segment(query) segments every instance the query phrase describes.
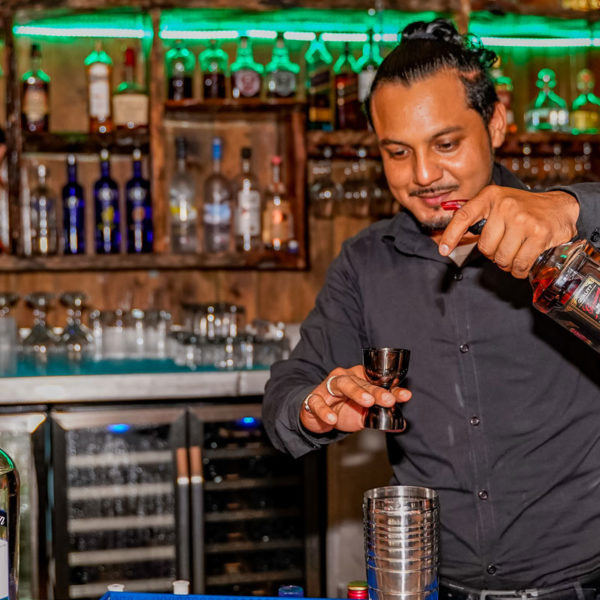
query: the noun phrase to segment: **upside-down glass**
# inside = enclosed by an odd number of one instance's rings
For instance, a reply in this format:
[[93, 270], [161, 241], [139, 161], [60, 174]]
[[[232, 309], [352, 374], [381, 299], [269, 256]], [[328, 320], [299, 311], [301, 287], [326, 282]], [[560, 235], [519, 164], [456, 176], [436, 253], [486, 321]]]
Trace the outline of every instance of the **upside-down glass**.
[[46, 318], [48, 310], [54, 298], [54, 294], [43, 292], [35, 292], [26, 296], [25, 300], [29, 306], [33, 309], [34, 317], [34, 323], [29, 334], [23, 341], [22, 346], [24, 352], [33, 354], [41, 358], [46, 358], [50, 352], [56, 351], [59, 340], [59, 336], [55, 334], [47, 324]]
[[[407, 375], [410, 356], [410, 351], [406, 349], [381, 347], [362, 348], [363, 364], [368, 381], [387, 390], [399, 385]], [[392, 432], [403, 432], [406, 428], [406, 423], [400, 407], [397, 402], [393, 407], [384, 407], [376, 404], [370, 407], [365, 419], [365, 427]]]
[[85, 307], [87, 300], [87, 296], [82, 292], [78, 291], [61, 293], [60, 299], [61, 303], [67, 307], [67, 321], [62, 334], [60, 342], [62, 347], [66, 350], [67, 356], [71, 359], [79, 359], [91, 351], [94, 338], [89, 330], [81, 321], [82, 313]]

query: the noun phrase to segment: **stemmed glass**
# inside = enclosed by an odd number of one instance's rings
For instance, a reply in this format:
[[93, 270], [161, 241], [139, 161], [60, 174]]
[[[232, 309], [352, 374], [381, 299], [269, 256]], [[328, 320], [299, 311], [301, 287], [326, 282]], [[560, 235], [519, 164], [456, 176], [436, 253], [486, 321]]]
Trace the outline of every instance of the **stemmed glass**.
[[81, 323], [82, 312], [85, 307], [87, 301], [87, 297], [83, 292], [75, 291], [73, 292], [65, 292], [60, 296], [60, 300], [63, 305], [67, 307], [67, 321], [62, 334], [60, 342], [62, 347], [66, 350], [69, 358], [79, 358], [89, 350], [93, 342], [93, 338], [89, 330]]
[[[406, 349], [381, 347], [362, 348], [363, 362], [366, 376], [369, 382], [388, 390], [399, 385], [407, 375], [410, 356], [410, 351]], [[407, 425], [400, 407], [397, 402], [393, 407], [385, 407], [378, 405], [371, 406], [366, 414], [365, 427], [392, 432], [401, 432], [405, 430]]]
[[26, 296], [25, 299], [29, 307], [33, 308], [34, 319], [34, 323], [29, 334], [23, 341], [22, 345], [24, 353], [32, 353], [40, 357], [45, 357], [50, 352], [56, 349], [60, 339], [47, 324], [47, 311], [51, 304], [54, 298], [54, 294], [43, 292], [35, 292]]

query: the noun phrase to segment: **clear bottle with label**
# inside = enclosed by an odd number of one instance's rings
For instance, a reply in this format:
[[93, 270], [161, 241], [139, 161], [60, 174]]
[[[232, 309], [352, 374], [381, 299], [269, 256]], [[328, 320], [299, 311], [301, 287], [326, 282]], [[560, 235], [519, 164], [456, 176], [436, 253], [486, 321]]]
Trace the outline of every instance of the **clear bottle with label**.
[[183, 47], [182, 42], [178, 40], [173, 48], [167, 51], [165, 56], [168, 86], [167, 94], [168, 99], [179, 101], [193, 98], [193, 77], [195, 66], [195, 57], [187, 48]]
[[31, 254], [44, 256], [58, 254], [58, 226], [56, 197], [53, 192], [47, 185], [46, 179], [47, 175], [47, 167], [41, 163], [37, 168], [37, 184], [31, 192], [30, 203], [31, 233]]
[[13, 461], [6, 452], [0, 449], [0, 598], [10, 600], [17, 600], [18, 594], [19, 550], [19, 497], [20, 485], [18, 472]]
[[290, 98], [295, 96], [297, 88], [297, 77], [301, 68], [290, 61], [289, 56], [282, 33], [279, 33], [273, 50], [272, 59], [267, 65], [265, 69], [265, 74], [266, 96], [269, 98]]
[[548, 68], [544, 68], [538, 72], [538, 79], [536, 84], [540, 91], [535, 99], [528, 108], [525, 114], [525, 123], [527, 131], [567, 131], [569, 127], [569, 111], [566, 101], [553, 91], [556, 86], [556, 77], [554, 71]]
[[111, 91], [112, 61], [109, 55], [103, 50], [101, 41], [96, 41], [95, 50], [87, 56], [84, 62], [87, 76], [88, 94], [88, 107], [89, 133], [109, 133], [113, 129], [111, 103]]
[[136, 148], [133, 152], [132, 161], [133, 173], [131, 178], [127, 182], [125, 188], [127, 235], [127, 253], [147, 253], [153, 251], [153, 233], [152, 204], [149, 180], [143, 177], [142, 170], [142, 158], [141, 151]]
[[250, 40], [247, 36], [241, 36], [235, 61], [231, 66], [231, 92], [233, 98], [256, 98], [260, 97], [264, 67], [254, 60], [252, 48]]
[[186, 169], [186, 139], [178, 136], [175, 141], [176, 149], [176, 170], [169, 186], [169, 199], [171, 223], [171, 248], [174, 253], [193, 253], [197, 251], [197, 221], [196, 190], [194, 176]]
[[294, 235], [294, 222], [290, 202], [286, 192], [285, 186], [281, 180], [281, 156], [273, 156], [271, 161], [272, 171], [271, 182], [265, 193], [265, 201], [263, 215], [262, 239], [264, 247], [278, 251], [294, 249], [297, 245]]
[[222, 148], [222, 139], [215, 136], [212, 141], [212, 156], [213, 170], [206, 180], [204, 186], [203, 224], [204, 228], [204, 250], [209, 253], [224, 253], [230, 251], [232, 235], [231, 228], [232, 215], [231, 206], [231, 195], [229, 182], [221, 172]]
[[600, 98], [593, 93], [595, 83], [595, 79], [592, 71], [588, 69], [582, 69], [577, 76], [577, 87], [580, 93], [575, 99], [572, 104], [571, 113], [571, 120], [572, 132], [575, 134], [594, 134], [599, 132], [600, 128]]
[[242, 147], [241, 152], [241, 172], [236, 181], [234, 232], [236, 250], [240, 252], [246, 252], [259, 249], [261, 245], [261, 193], [257, 182], [251, 170], [251, 162], [252, 152], [249, 147]]
[[128, 47], [125, 52], [124, 72], [123, 80], [117, 88], [113, 96], [113, 118], [115, 126], [119, 129], [134, 129], [147, 127], [148, 121], [149, 98], [146, 89], [137, 83], [136, 76], [136, 52], [134, 48]]
[[41, 49], [39, 44], [34, 43], [31, 45], [30, 56], [31, 64], [30, 69], [21, 77], [22, 85], [22, 129], [26, 131], [38, 133], [49, 131], [49, 104], [50, 78], [41, 68]]
[[334, 114], [332, 100], [332, 57], [325, 45], [319, 33], [317, 33], [315, 38], [311, 43], [305, 55], [306, 69], [306, 91], [308, 110], [308, 117], [307, 128], [311, 130], [322, 130], [331, 131], [333, 126]]
[[63, 221], [64, 254], [70, 255], [83, 254], [85, 251], [84, 196], [84, 192], [82, 187], [77, 180], [77, 161], [75, 155], [69, 154], [67, 157], [67, 183], [62, 187]]

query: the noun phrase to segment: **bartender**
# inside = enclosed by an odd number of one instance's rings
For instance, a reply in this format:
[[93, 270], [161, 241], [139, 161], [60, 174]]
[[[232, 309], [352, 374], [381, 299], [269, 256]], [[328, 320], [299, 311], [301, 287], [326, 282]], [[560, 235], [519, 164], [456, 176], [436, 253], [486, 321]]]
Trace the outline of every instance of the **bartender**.
[[[393, 218], [375, 223], [347, 241], [329, 269], [325, 283], [301, 329], [301, 339], [288, 360], [273, 364], [263, 403], [264, 424], [275, 447], [298, 457], [362, 429], [368, 406], [401, 403], [409, 426], [404, 433], [386, 434], [394, 484], [425, 486], [439, 491], [441, 512], [440, 598], [461, 599], [508, 597], [570, 600], [595, 598], [600, 587], [600, 371], [597, 353], [533, 307], [527, 275], [538, 254], [575, 236], [587, 237], [600, 221], [600, 185], [582, 184], [536, 194], [494, 160], [494, 152], [504, 141], [506, 118], [489, 73], [495, 53], [467, 42], [446, 20], [413, 23], [404, 30], [400, 44], [382, 61], [367, 101], [390, 190], [405, 210]], [[361, 346], [403, 347], [412, 350], [406, 387], [388, 391], [367, 383], [361, 363]], [[469, 200], [454, 216], [440, 208], [443, 200]], [[479, 237], [467, 232], [468, 227], [483, 218], [488, 220]]]

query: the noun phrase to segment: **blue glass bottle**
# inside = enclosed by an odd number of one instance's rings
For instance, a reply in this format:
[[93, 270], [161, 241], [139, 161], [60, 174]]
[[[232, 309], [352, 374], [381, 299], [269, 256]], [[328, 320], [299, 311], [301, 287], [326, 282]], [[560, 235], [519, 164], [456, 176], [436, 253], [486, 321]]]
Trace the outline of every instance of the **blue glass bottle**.
[[100, 161], [101, 175], [94, 185], [95, 216], [96, 232], [96, 253], [101, 254], [120, 253], [120, 233], [119, 192], [117, 184], [110, 176], [110, 156], [108, 150], [102, 149], [100, 153]]
[[127, 253], [140, 253], [153, 252], [153, 237], [152, 206], [149, 181], [143, 177], [142, 172], [141, 153], [139, 149], [135, 149], [133, 153], [133, 176], [126, 184], [127, 241]]
[[84, 206], [85, 204], [83, 188], [77, 181], [77, 161], [75, 155], [69, 154], [67, 157], [67, 182], [62, 189], [63, 215], [64, 249], [64, 255], [70, 255], [83, 254], [85, 250]]

